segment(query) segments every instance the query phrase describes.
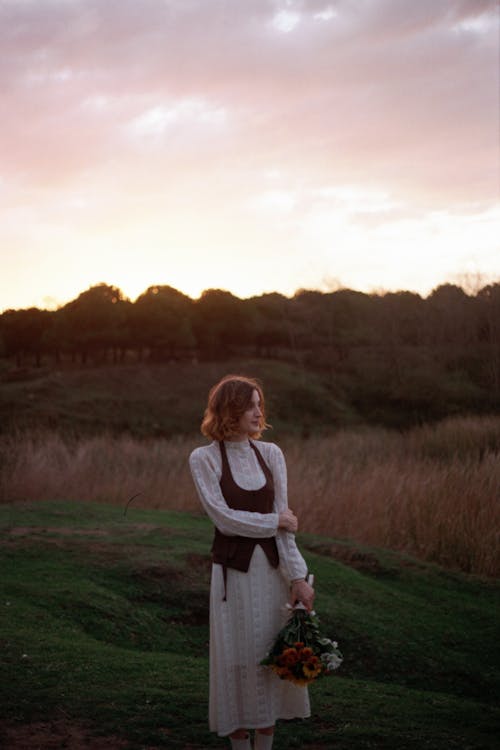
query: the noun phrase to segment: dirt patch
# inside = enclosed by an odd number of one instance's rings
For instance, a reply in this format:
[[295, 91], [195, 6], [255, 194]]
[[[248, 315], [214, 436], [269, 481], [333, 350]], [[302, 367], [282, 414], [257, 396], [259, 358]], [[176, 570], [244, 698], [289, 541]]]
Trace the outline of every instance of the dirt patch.
[[128, 524], [122, 528], [104, 529], [100, 527], [90, 528], [77, 528], [73, 526], [66, 527], [64, 526], [48, 527], [34, 526], [18, 526], [8, 529], [6, 533], [13, 537], [36, 535], [37, 536], [47, 534], [65, 536], [92, 536], [107, 537], [111, 535], [127, 535], [134, 531], [157, 531], [168, 535], [171, 533], [169, 528], [155, 524], [138, 523], [140, 524]]
[[71, 527], [22, 527], [20, 526], [9, 529], [8, 534], [13, 537], [50, 534], [54, 534], [66, 536], [101, 536], [99, 537], [109, 536], [109, 531], [101, 528], [89, 529], [79, 529]]
[[[132, 747], [126, 740], [115, 735], [99, 736], [93, 734], [91, 728], [81, 723], [72, 722], [66, 719], [47, 722], [34, 722], [26, 724], [12, 725], [0, 722], [0, 747], [4, 750], [127, 750]], [[331, 745], [306, 743], [307, 750], [330, 750]], [[184, 750], [202, 750], [201, 746], [188, 743], [184, 746]], [[141, 745], [141, 750], [161, 750], [157, 745]], [[168, 736], [169, 732], [165, 729], [165, 735]]]
[[190, 569], [197, 572], [210, 573], [212, 566], [212, 560], [210, 554], [202, 555], [194, 553], [189, 553], [186, 557], [186, 561]]
[[208, 584], [210, 571], [212, 566], [211, 556], [207, 555], [202, 555], [194, 553], [188, 553], [185, 558], [186, 565], [178, 568], [164, 563], [149, 564], [138, 567], [134, 570], [134, 576], [143, 580], [164, 583], [169, 587], [172, 583], [189, 581], [204, 582]]
[[[0, 537], [0, 547], [7, 548], [11, 550], [36, 549], [57, 549], [64, 553], [79, 554], [83, 555], [87, 558], [92, 557], [92, 562], [99, 564], [119, 563], [125, 559], [138, 557], [141, 549], [147, 554], [147, 546], [141, 547], [140, 537], [135, 541], [129, 541], [130, 532], [117, 532], [100, 529], [94, 530], [65, 528], [19, 527], [13, 527]], [[166, 540], [170, 533], [168, 529], [165, 534]]]
[[313, 552], [330, 557], [338, 561], [363, 573], [376, 576], [381, 576], [394, 575], [396, 570], [381, 563], [375, 554], [358, 549], [358, 548], [340, 544], [320, 544], [307, 546]]
[[124, 750], [130, 746], [126, 740], [117, 736], [96, 736], [89, 727], [83, 724], [75, 723], [65, 719], [46, 722], [36, 722], [19, 725], [8, 725], [0, 722], [0, 746], [6, 750]]
[[211, 566], [211, 560], [205, 556], [192, 554], [187, 557], [187, 565], [179, 568], [165, 564], [147, 564], [134, 567], [133, 576], [140, 584], [140, 591], [135, 600], [141, 603], [146, 602], [160, 603], [170, 610], [165, 616], [165, 620], [172, 624], [181, 625], [208, 625], [209, 615], [209, 570]]
[[165, 564], [146, 564], [135, 568], [133, 572], [134, 578], [146, 583], [158, 584], [166, 589], [170, 588], [170, 584], [185, 580], [186, 577], [185, 570]]
[[[61, 526], [54, 527], [30, 526], [15, 526], [4, 530], [0, 540], [0, 546], [7, 546], [11, 548], [22, 548], [36, 544], [48, 545], [65, 550], [75, 550], [84, 549], [88, 552], [111, 559], [118, 559], [124, 556], [128, 537], [135, 532], [158, 532], [167, 539], [172, 533], [171, 529], [153, 524], [128, 524], [121, 528], [80, 528]], [[137, 544], [133, 548], [136, 553]]]

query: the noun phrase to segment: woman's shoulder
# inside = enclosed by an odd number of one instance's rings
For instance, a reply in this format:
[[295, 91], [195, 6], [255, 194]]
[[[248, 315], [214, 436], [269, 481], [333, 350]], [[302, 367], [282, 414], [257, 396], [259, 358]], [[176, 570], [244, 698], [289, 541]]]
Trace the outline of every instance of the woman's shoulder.
[[272, 442], [262, 441], [253, 441], [254, 444], [261, 453], [265, 459], [271, 460], [278, 460], [283, 458], [283, 453], [278, 445]]
[[213, 459], [220, 453], [220, 450], [217, 442], [213, 441], [212, 443], [197, 447], [192, 451], [189, 457], [189, 461], [191, 465], [199, 463], [212, 463]]

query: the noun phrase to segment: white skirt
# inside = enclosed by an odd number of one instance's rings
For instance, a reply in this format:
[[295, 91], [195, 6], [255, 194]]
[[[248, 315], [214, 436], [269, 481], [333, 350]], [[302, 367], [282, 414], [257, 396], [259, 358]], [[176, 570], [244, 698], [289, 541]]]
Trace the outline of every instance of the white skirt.
[[222, 565], [212, 565], [210, 605], [210, 673], [209, 728], [221, 736], [226, 736], [239, 728], [252, 729], [273, 726], [277, 719], [306, 718], [310, 715], [308, 689], [280, 679], [268, 668], [260, 666], [260, 662], [267, 654], [287, 617], [286, 603], [289, 597], [288, 589], [279, 570], [271, 567], [261, 546], [257, 544], [247, 574], [227, 568], [227, 600], [223, 602], [224, 588]]

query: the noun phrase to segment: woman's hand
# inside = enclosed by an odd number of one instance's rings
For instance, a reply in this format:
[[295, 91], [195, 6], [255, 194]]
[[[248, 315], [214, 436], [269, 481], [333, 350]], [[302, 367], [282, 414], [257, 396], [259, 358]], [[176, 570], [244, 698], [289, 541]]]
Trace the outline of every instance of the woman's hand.
[[304, 580], [300, 580], [292, 583], [291, 592], [290, 603], [293, 607], [297, 602], [301, 602], [306, 607], [307, 611], [312, 611], [315, 594], [315, 592], [313, 588]]
[[289, 509], [279, 514], [279, 518], [278, 529], [284, 529], [289, 532], [296, 533], [298, 528], [298, 520], [294, 513]]

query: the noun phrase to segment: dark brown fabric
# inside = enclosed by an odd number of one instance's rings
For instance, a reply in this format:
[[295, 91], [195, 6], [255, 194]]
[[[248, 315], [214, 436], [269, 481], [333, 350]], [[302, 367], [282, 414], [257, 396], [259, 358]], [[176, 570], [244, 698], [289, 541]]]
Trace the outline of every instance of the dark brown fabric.
[[[274, 483], [271, 471], [265, 462], [259, 450], [250, 442], [267, 481], [262, 488], [255, 490], [246, 490], [237, 485], [232, 475], [224, 442], [220, 441], [220, 446], [222, 461], [222, 473], [220, 483], [222, 493], [230, 509], [252, 512], [265, 513], [272, 513], [274, 500]], [[259, 538], [225, 535], [216, 528], [212, 548], [212, 561], [223, 565], [224, 581], [226, 583], [227, 568], [231, 568], [247, 573], [256, 544], [260, 545], [264, 551], [271, 566], [276, 568], [279, 564], [279, 557], [275, 537]]]

